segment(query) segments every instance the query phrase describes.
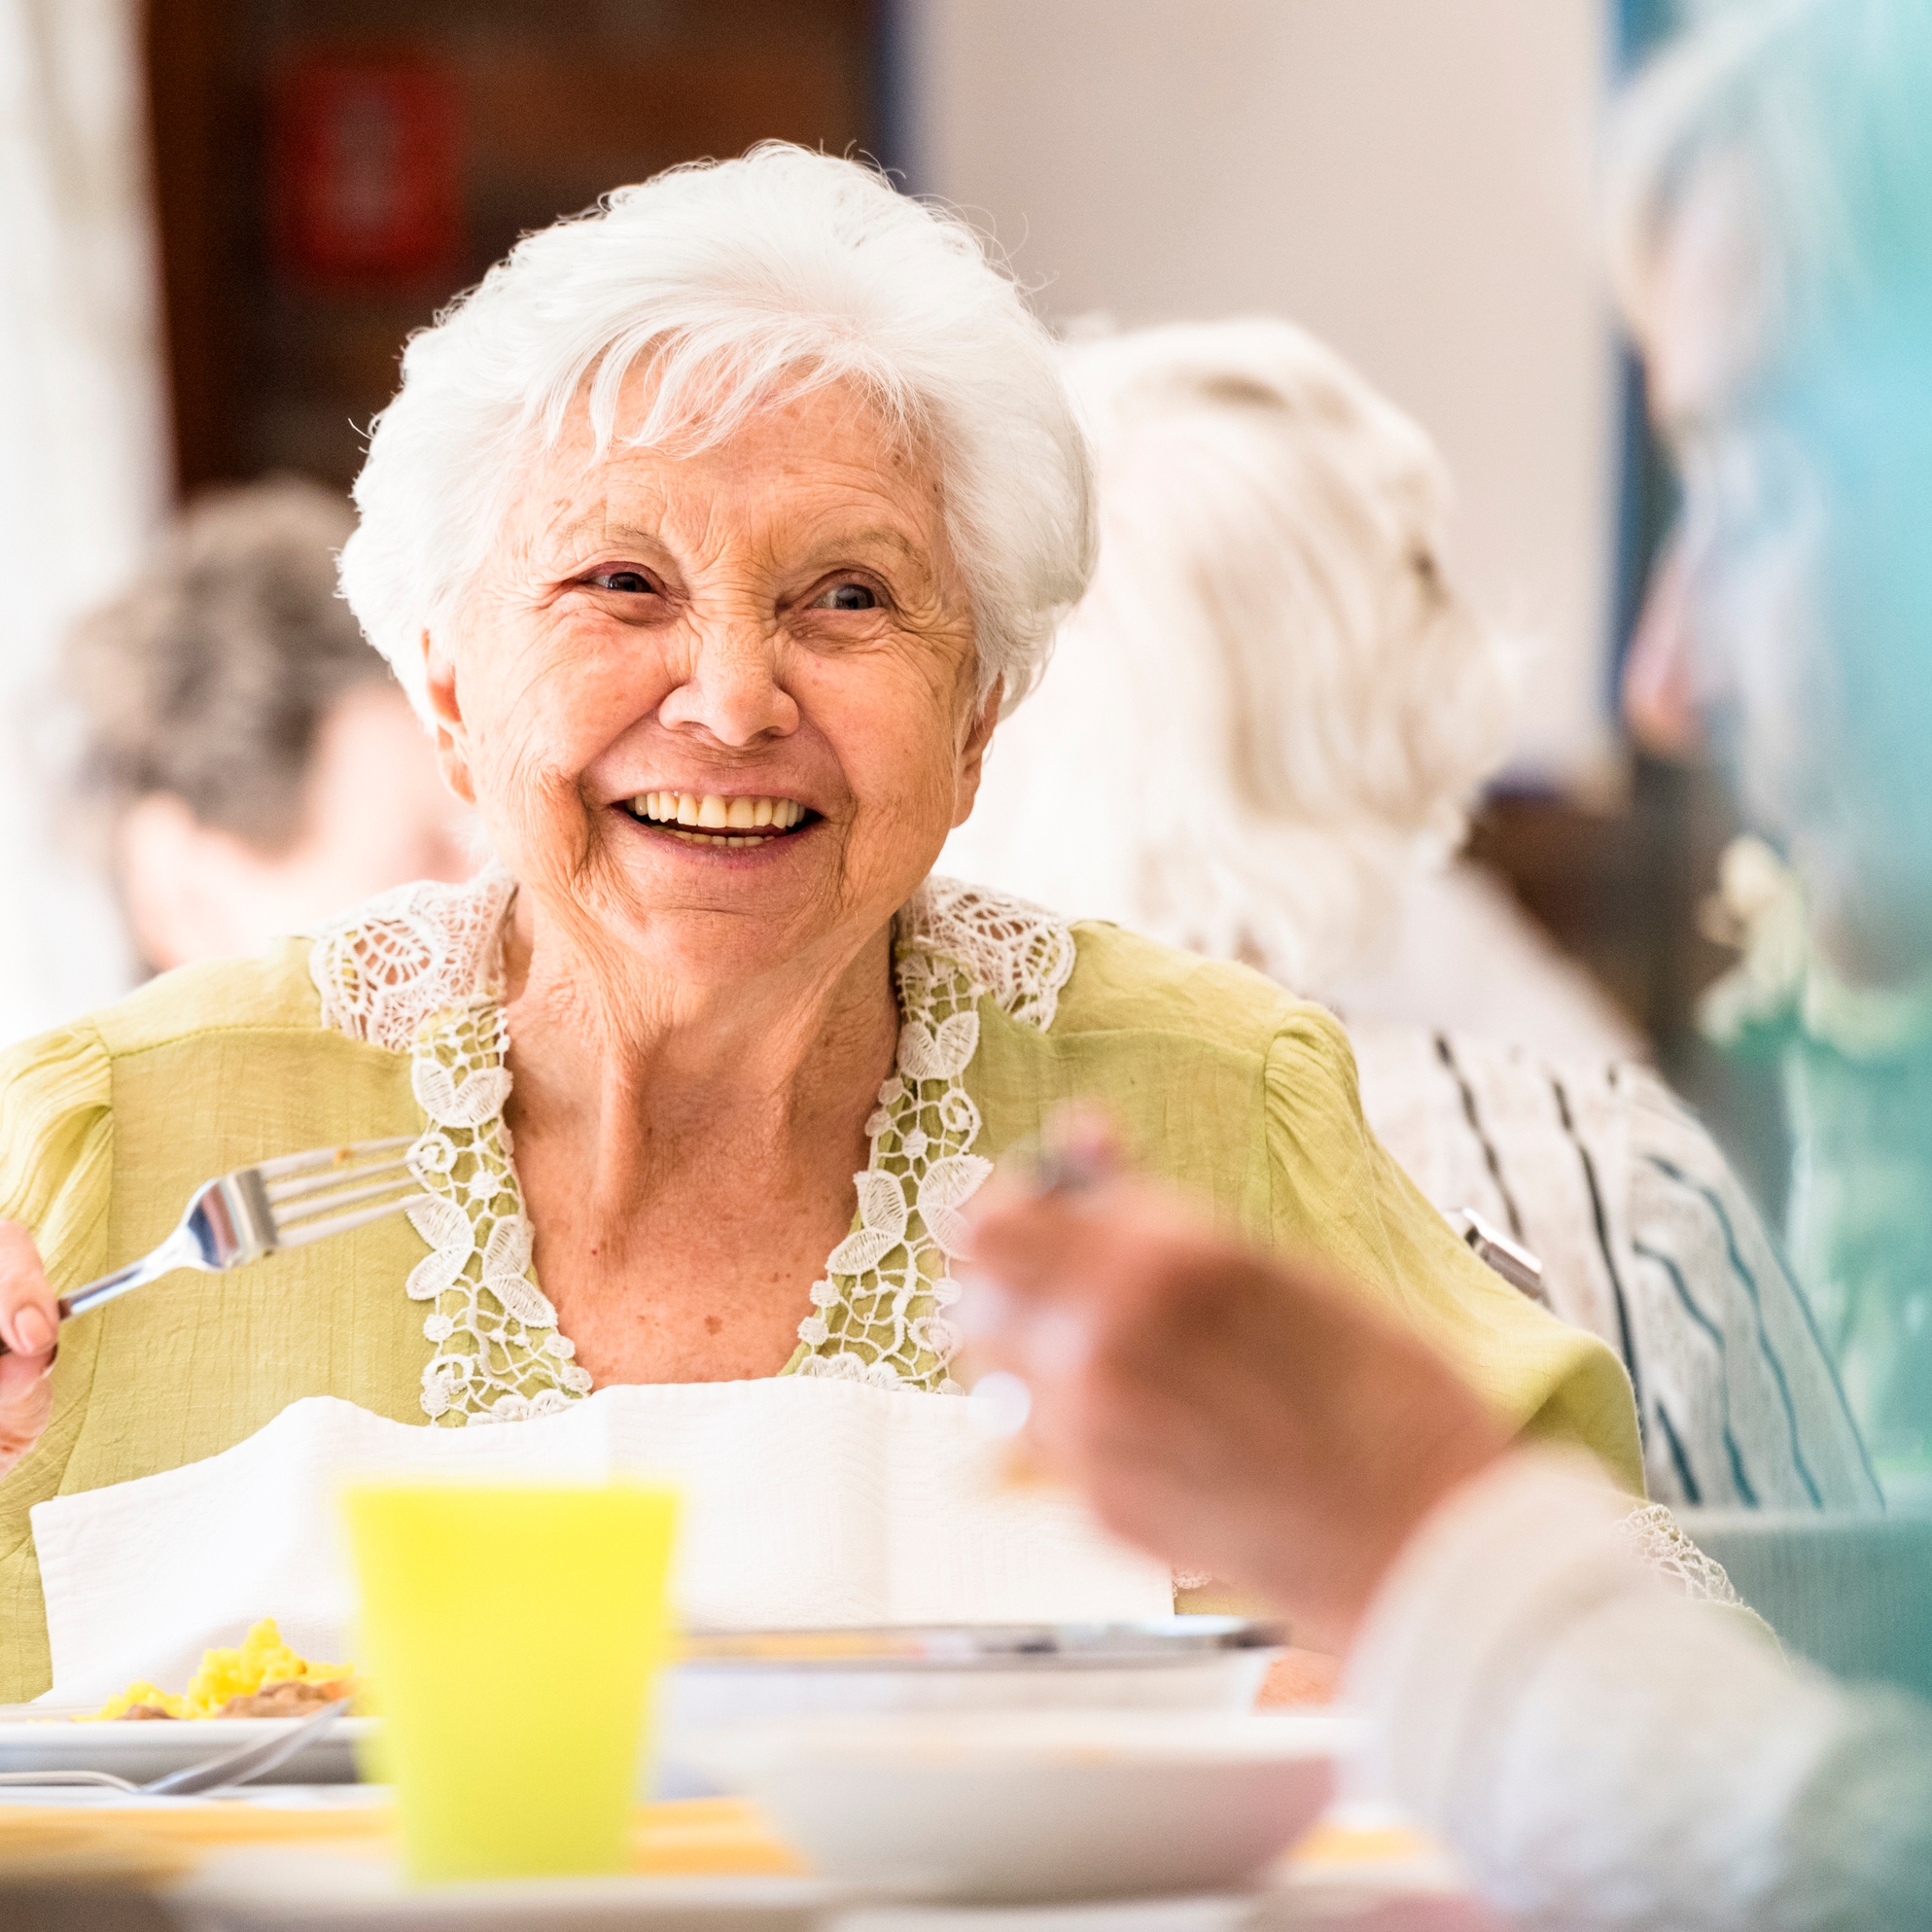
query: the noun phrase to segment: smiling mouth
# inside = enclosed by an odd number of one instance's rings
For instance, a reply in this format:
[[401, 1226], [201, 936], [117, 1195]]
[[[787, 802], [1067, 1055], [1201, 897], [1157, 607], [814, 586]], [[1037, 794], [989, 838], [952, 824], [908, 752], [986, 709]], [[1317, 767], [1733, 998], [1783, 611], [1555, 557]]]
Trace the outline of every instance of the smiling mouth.
[[819, 816], [795, 800], [773, 797], [701, 795], [662, 790], [635, 794], [622, 805], [637, 821], [689, 844], [752, 849], [793, 834]]

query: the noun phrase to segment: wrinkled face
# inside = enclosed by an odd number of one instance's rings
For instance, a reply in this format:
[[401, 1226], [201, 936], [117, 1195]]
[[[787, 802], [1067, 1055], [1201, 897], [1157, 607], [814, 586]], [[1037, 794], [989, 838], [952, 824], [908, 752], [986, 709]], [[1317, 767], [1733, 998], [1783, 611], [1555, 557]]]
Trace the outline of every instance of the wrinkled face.
[[474, 798], [498, 852], [539, 906], [618, 972], [631, 960], [685, 980], [730, 981], [814, 955], [827, 965], [879, 931], [931, 868], [948, 831], [969, 809], [994, 706], [977, 702], [972, 614], [946, 542], [937, 474], [918, 454], [895, 445], [866, 401], [836, 387], [756, 415], [721, 444], [683, 457], [616, 444], [600, 459], [582, 423], [535, 460], [492, 557], [449, 636], [425, 639], [445, 769], [458, 793]]

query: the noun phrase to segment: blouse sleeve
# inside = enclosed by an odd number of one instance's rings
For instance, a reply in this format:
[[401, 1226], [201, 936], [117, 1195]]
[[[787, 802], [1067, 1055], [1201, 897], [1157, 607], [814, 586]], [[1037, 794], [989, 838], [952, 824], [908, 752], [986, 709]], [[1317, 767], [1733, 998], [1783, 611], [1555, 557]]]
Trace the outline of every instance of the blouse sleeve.
[[[55, 1293], [65, 1293], [105, 1272], [113, 1145], [112, 1065], [104, 1045], [91, 1027], [76, 1026], [32, 1039], [0, 1055], [0, 1218], [23, 1224], [34, 1239]], [[13, 1559], [30, 1533], [26, 1511], [56, 1491], [83, 1416], [91, 1373], [92, 1334], [64, 1337], [54, 1370], [53, 1418], [38, 1446], [0, 1482], [0, 1588], [8, 1587]], [[18, 1628], [9, 1618], [0, 1604], [0, 1628]]]
[[106, 1218], [113, 1154], [112, 1070], [108, 1053], [92, 1027], [75, 1026], [31, 1040], [0, 1055], [0, 1218], [23, 1223], [33, 1235], [55, 1290], [64, 1292], [103, 1272], [107, 1239]]
[[1616, 1355], [1595, 1336], [1561, 1322], [1510, 1285], [1472, 1253], [1374, 1138], [1361, 1113], [1352, 1052], [1337, 1021], [1318, 1007], [1301, 1006], [1284, 1021], [1273, 1040], [1265, 1071], [1273, 1231], [1278, 1246], [1318, 1249], [1386, 1309], [1445, 1353], [1508, 1423], [1527, 1437], [1586, 1448], [1629, 1494], [1644, 1493], [1636, 1418], [1628, 1378]]
[[[112, 1060], [94, 1029], [77, 1025], [28, 1041], [0, 1055], [0, 1218], [23, 1223], [32, 1234], [56, 1292], [66, 1292], [105, 1272], [113, 1148]], [[0, 1696], [18, 1698], [36, 1694], [50, 1679], [50, 1660], [29, 1511], [59, 1492], [86, 1417], [93, 1371], [94, 1324], [83, 1322], [79, 1334], [64, 1337], [53, 1372], [52, 1420], [37, 1445], [0, 1483], [0, 1632], [8, 1633], [0, 1662]]]

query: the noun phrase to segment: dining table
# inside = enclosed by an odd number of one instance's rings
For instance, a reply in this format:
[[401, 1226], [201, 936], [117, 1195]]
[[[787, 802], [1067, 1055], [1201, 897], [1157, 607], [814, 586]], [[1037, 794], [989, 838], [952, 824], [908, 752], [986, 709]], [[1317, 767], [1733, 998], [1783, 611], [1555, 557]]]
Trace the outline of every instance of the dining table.
[[402, 1876], [393, 1801], [383, 1785], [264, 1786], [214, 1799], [149, 1798], [65, 1787], [16, 1788], [0, 1796], [0, 1923], [11, 1932], [1293, 1932], [1296, 1927], [1350, 1927], [1355, 1932], [1500, 1932], [1500, 1924], [1469, 1893], [1448, 1854], [1392, 1816], [1334, 1807], [1247, 1891], [1218, 1897], [1104, 1899], [992, 1905], [869, 1895], [822, 1879], [748, 1800], [726, 1796], [639, 1804], [630, 1835], [627, 1873], [603, 1877], [413, 1886]]

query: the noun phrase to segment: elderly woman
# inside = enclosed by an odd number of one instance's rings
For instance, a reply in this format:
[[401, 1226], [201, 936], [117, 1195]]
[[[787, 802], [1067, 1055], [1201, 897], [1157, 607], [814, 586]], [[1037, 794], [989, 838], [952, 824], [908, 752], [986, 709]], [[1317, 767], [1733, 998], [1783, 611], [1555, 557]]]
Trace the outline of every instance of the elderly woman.
[[[1094, 542], [1087, 460], [1046, 337], [968, 230], [848, 162], [780, 146], [619, 192], [599, 214], [533, 235], [405, 354], [403, 390], [375, 428], [342, 572], [348, 598], [432, 728], [451, 790], [476, 806], [502, 863], [472, 886], [407, 888], [255, 962], [193, 968], [12, 1056], [0, 1093], [0, 1212], [7, 1215], [0, 1410], [16, 1466], [0, 1488], [4, 1697], [48, 1680], [27, 1509], [38, 1500], [200, 1459], [261, 1428], [297, 1397], [331, 1392], [397, 1420], [507, 1421], [562, 1407], [599, 1385], [806, 1375], [949, 1391], [961, 1211], [997, 1155], [1075, 1092], [1114, 1109], [1150, 1166], [1258, 1241], [1325, 1250], [1463, 1370], [1509, 1429], [1582, 1441], [1631, 1489], [1641, 1485], [1630, 1391], [1610, 1352], [1540, 1313], [1472, 1258], [1364, 1131], [1339, 1030], [1264, 980], [927, 876], [949, 831], [968, 813], [997, 716], [1031, 685], [1054, 620], [1082, 591]], [[204, 1177], [282, 1149], [406, 1133], [428, 1201], [402, 1217], [219, 1278], [186, 1277], [73, 1323], [52, 1369], [52, 1295], [147, 1248]]]

